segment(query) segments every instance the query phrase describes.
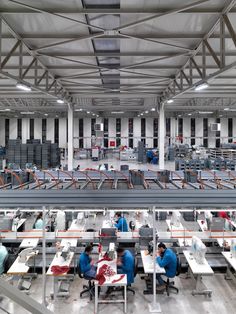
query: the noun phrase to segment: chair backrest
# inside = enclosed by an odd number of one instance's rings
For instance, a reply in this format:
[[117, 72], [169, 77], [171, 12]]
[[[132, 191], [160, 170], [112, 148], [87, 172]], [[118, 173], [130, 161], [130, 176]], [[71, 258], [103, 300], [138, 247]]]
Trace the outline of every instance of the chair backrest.
[[179, 275], [181, 271], [181, 262], [180, 258], [176, 253], [177, 260], [176, 275], [176, 276], [180, 276]]
[[135, 278], [138, 272], [138, 259], [139, 258], [135, 257], [134, 266], [134, 276]]
[[78, 263], [78, 274], [80, 278], [84, 278], [84, 277], [81, 271], [80, 263]]

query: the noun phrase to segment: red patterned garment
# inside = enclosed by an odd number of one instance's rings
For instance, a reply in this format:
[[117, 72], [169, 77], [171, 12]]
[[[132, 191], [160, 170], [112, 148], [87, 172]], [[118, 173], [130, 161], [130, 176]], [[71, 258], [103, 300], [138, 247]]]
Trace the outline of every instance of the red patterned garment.
[[98, 275], [97, 273], [96, 277], [96, 281], [97, 280], [99, 281], [99, 285], [105, 284], [104, 283], [106, 280], [105, 276], [111, 277], [111, 276], [115, 275], [115, 272], [114, 271], [109, 265], [105, 264], [99, 269]]

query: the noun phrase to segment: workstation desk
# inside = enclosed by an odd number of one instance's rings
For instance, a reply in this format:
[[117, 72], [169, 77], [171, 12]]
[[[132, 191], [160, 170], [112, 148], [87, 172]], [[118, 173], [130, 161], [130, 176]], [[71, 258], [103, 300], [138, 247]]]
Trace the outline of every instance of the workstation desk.
[[208, 263], [206, 259], [205, 258], [202, 264], [197, 263], [197, 262], [190, 251], [185, 250], [183, 253], [186, 259], [189, 266], [188, 269], [188, 277], [190, 277], [190, 276], [195, 280], [196, 284], [195, 288], [192, 292], [192, 295], [206, 295], [210, 297], [211, 297], [212, 293], [212, 291], [211, 290], [206, 288], [202, 281], [202, 277], [205, 276], [212, 276], [214, 273], [212, 269]]
[[[232, 257], [232, 253], [230, 252], [222, 252], [222, 256], [223, 255], [227, 262], [227, 272], [225, 276], [225, 279], [231, 279], [236, 280], [236, 257]], [[231, 269], [232, 267], [233, 271]]]

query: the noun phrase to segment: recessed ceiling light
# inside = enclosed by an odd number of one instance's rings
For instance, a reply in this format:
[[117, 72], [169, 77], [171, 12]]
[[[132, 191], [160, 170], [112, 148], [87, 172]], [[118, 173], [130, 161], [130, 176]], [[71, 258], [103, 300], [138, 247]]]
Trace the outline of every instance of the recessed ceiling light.
[[57, 99], [57, 103], [62, 104], [64, 104], [64, 100], [62, 99]]
[[200, 84], [195, 87], [195, 91], [200, 91], [205, 89], [209, 87], [209, 84], [205, 82], [205, 83]]
[[148, 112], [146, 109], [145, 114], [148, 114], [149, 111]]
[[192, 114], [190, 113], [188, 113], [188, 116], [192, 116]]
[[90, 111], [87, 111], [87, 114], [90, 114]]
[[95, 116], [94, 112], [92, 115]]
[[17, 83], [16, 86], [17, 88], [22, 90], [25, 91], [31, 91], [31, 87], [21, 83]]
[[229, 111], [231, 109], [229, 108], [224, 108], [224, 111]]
[[169, 104], [174, 102], [174, 100], [172, 99], [168, 99], [170, 100], [167, 100], [168, 105]]
[[199, 114], [212, 114], [214, 112], [210, 111], [199, 111]]
[[48, 116], [48, 114], [46, 113], [43, 115]]
[[6, 108], [5, 111], [9, 111], [8, 112], [12, 110], [10, 108]]
[[137, 116], [140, 117], [140, 115]]
[[19, 112], [23, 115], [33, 115], [34, 113], [35, 112], [26, 111], [22, 111], [24, 112]]
[[155, 111], [156, 109], [155, 108], [151, 108], [151, 111]]
[[142, 116], [143, 116], [143, 113], [139, 114]]
[[99, 116], [100, 115], [95, 116], [98, 118]]
[[112, 111], [114, 112], [110, 112], [113, 114], [124, 114], [124, 111]]

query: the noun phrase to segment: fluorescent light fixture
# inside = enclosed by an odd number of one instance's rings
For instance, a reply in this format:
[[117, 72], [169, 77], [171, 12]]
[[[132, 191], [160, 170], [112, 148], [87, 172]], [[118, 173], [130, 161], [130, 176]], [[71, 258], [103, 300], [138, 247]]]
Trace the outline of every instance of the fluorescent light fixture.
[[156, 109], [155, 108], [151, 108], [151, 111], [155, 111]]
[[43, 115], [48, 116], [48, 114], [46, 113]]
[[140, 115], [137, 116], [140, 117]]
[[22, 90], [25, 91], [31, 91], [31, 87], [21, 83], [17, 83], [16, 86], [17, 88]]
[[22, 111], [24, 112], [19, 112], [23, 115], [33, 115], [34, 113], [35, 112], [26, 111]]
[[200, 84], [195, 87], [195, 91], [200, 91], [205, 89], [209, 87], [209, 84], [205, 82], [205, 83]]
[[120, 90], [118, 89], [110, 89], [114, 92], [118, 92]]
[[174, 100], [172, 99], [168, 99], [170, 100], [167, 100], [168, 105], [169, 104], [174, 102]]
[[8, 112], [12, 110], [10, 108], [6, 108], [5, 111]]
[[75, 109], [75, 111], [80, 112], [84, 110], [80, 108], [79, 109]]
[[188, 113], [188, 116], [192, 116], [192, 113]]
[[199, 111], [199, 114], [212, 114], [214, 112], [210, 111]]
[[229, 111], [234, 112], [236, 111], [236, 108], [229, 108], [228, 112]]
[[87, 114], [90, 114], [90, 111], [87, 111]]
[[231, 109], [229, 108], [224, 108], [224, 111], [229, 111]]
[[139, 114], [142, 116], [143, 116], [143, 113]]
[[145, 113], [146, 114], [148, 114], [150, 112], [146, 110]]
[[98, 118], [99, 116], [100, 115], [95, 116]]
[[57, 103], [62, 104], [64, 104], [64, 100], [62, 99], [57, 99]]
[[95, 116], [94, 112], [92, 115]]
[[113, 114], [124, 114], [124, 111], [112, 111], [114, 112], [110, 112]]

